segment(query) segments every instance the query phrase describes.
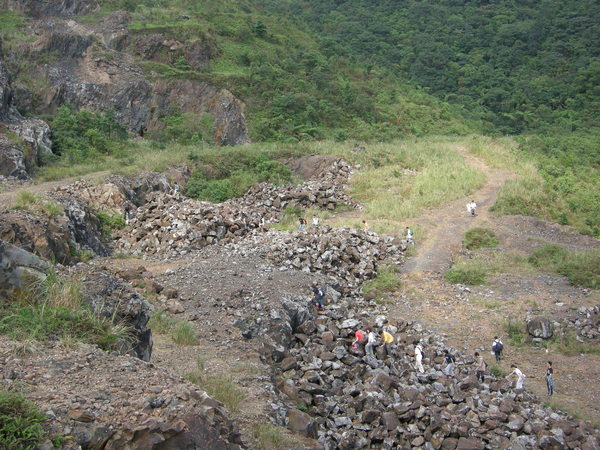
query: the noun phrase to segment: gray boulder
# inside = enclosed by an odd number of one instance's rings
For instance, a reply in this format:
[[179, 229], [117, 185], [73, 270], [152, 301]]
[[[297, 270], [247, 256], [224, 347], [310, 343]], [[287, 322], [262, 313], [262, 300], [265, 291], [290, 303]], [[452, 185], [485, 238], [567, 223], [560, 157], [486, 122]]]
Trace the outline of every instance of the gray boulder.
[[44, 279], [49, 266], [46, 262], [29, 252], [4, 241], [0, 240], [0, 294], [8, 294], [14, 290], [22, 287], [28, 278]]
[[530, 335], [537, 338], [548, 339], [553, 336], [553, 329], [551, 321], [547, 318], [543, 317], [537, 317], [527, 321], [527, 330]]

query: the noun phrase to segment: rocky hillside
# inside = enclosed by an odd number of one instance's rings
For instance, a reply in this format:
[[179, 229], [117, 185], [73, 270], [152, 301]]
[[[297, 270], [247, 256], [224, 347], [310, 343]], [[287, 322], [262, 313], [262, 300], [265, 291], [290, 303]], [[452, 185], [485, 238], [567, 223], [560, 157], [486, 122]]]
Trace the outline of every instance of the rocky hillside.
[[0, 50], [0, 175], [25, 179], [51, 150], [50, 129], [42, 120], [22, 117], [22, 113], [29, 115], [53, 115], [61, 105], [67, 105], [77, 110], [100, 111], [113, 111], [116, 118], [132, 135], [159, 134], [165, 126], [165, 118], [177, 116], [196, 123], [198, 128], [205, 115], [210, 119], [210, 140], [222, 145], [244, 144], [250, 142], [244, 116], [244, 104], [228, 91], [194, 79], [163, 79], [144, 69], [143, 62], [160, 60], [165, 54], [170, 58], [180, 55], [192, 65], [204, 63], [211, 58], [210, 48], [202, 41], [180, 42], [164, 34], [132, 34], [127, 27], [132, 18], [125, 12], [116, 12], [102, 16], [93, 24], [81, 22], [78, 16], [99, 11], [99, 2], [47, 2], [12, 1], [4, 3], [4, 8], [18, 12], [27, 19], [19, 39], [10, 40], [10, 45]]

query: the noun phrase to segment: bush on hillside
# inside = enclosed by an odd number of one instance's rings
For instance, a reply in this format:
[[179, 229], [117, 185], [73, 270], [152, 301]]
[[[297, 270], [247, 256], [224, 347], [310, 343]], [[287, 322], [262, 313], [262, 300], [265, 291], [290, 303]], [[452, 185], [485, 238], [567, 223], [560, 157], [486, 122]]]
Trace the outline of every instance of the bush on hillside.
[[68, 106], [64, 105], [59, 108], [57, 114], [51, 119], [51, 126], [54, 151], [70, 163], [80, 162], [100, 156], [114, 153], [128, 137], [125, 127], [118, 123], [112, 112], [92, 112], [85, 110], [77, 112]]
[[531, 264], [541, 269], [558, 273], [567, 277], [570, 283], [577, 286], [581, 286], [594, 289], [600, 289], [600, 250], [595, 249], [584, 251], [570, 251], [562, 247], [554, 245], [547, 245], [535, 250], [528, 259]]
[[498, 245], [498, 242], [496, 238], [495, 233], [491, 230], [486, 228], [480, 227], [476, 227], [468, 230], [465, 234], [464, 244], [467, 249], [472, 250], [484, 247], [494, 247]]
[[454, 284], [479, 285], [484, 284], [486, 279], [486, 270], [480, 266], [466, 263], [462, 263], [457, 265], [456, 265], [446, 272], [445, 279]]

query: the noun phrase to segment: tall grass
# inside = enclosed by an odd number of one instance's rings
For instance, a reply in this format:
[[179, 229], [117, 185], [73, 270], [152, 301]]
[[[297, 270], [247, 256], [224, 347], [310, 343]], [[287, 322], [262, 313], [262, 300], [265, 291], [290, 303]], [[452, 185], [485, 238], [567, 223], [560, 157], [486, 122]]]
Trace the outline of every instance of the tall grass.
[[565, 248], [554, 245], [547, 245], [533, 251], [528, 260], [532, 265], [546, 271], [556, 272], [567, 277], [571, 284], [596, 289], [600, 289], [600, 249], [592, 249], [585, 251], [570, 251]]
[[160, 310], [152, 312], [148, 326], [154, 332], [168, 336], [176, 345], [197, 345], [199, 338], [194, 326], [191, 322], [187, 321], [178, 320], [171, 316], [166, 311]]
[[42, 412], [37, 409], [35, 405], [24, 397], [21, 393], [0, 391], [0, 448], [5, 449], [35, 449], [45, 435], [42, 425], [46, 418]]
[[80, 287], [77, 283], [66, 283], [61, 281], [52, 270], [44, 281], [31, 281], [29, 285], [12, 296], [11, 301], [1, 304], [0, 332], [20, 341], [40, 341], [68, 339], [94, 344], [105, 350], [129, 351], [134, 340], [129, 327], [112, 319], [102, 316], [83, 303]]

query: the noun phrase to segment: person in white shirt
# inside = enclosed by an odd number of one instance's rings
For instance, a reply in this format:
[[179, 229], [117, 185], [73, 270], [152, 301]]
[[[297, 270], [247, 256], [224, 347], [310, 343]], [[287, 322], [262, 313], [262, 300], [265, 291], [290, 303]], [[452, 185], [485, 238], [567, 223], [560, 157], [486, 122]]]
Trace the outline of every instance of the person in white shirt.
[[424, 369], [422, 364], [423, 354], [423, 350], [422, 346], [418, 340], [416, 340], [412, 343], [415, 345], [415, 366], [417, 370], [421, 373], [424, 373]]
[[373, 331], [369, 330], [368, 332], [367, 343], [365, 347], [366, 355], [375, 358], [374, 352], [373, 351], [373, 347], [375, 346], [377, 339], [376, 335]]
[[315, 215], [313, 215], [312, 220], [312, 226], [314, 227], [318, 227], [319, 223], [319, 218]]
[[514, 370], [505, 378], [508, 379], [514, 378], [516, 381], [515, 385], [515, 389], [523, 389], [523, 383], [525, 378], [526, 378], [525, 374], [518, 368], [516, 364], [512, 364], [511, 367]]
[[477, 215], [476, 212], [477, 205], [473, 199], [467, 206], [467, 209], [473, 217]]

